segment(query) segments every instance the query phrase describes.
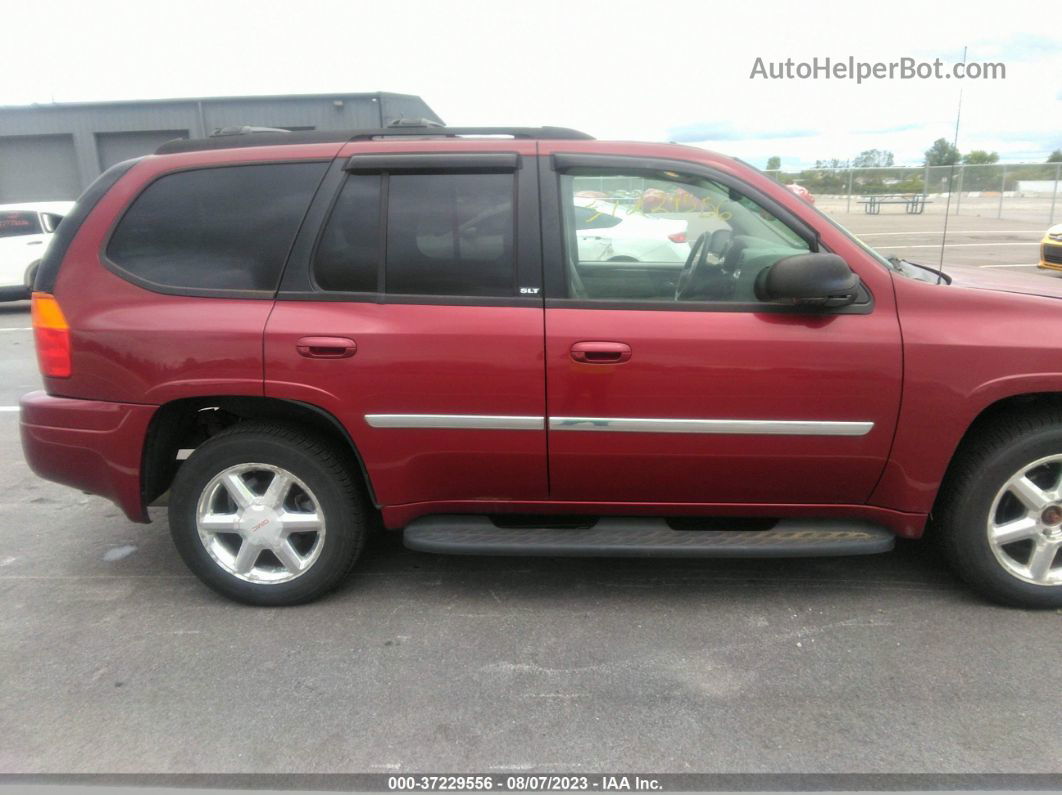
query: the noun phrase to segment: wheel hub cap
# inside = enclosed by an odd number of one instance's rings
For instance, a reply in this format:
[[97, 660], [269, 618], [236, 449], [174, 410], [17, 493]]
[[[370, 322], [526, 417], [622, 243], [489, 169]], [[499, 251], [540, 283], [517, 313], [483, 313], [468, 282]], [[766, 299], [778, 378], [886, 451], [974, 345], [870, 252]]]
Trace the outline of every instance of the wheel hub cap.
[[240, 464], [218, 473], [204, 488], [197, 506], [196, 524], [200, 539], [209, 555], [223, 570], [240, 579], [259, 584], [275, 584], [287, 582], [305, 573], [319, 558], [325, 535], [325, 519], [318, 500], [304, 483], [287, 470], [269, 464]]
[[991, 507], [987, 524], [988, 541], [996, 560], [1011, 575], [1022, 581], [1044, 586], [1062, 586], [1062, 454], [1034, 460], [1011, 476], [997, 493]]
[[246, 539], [262, 547], [270, 547], [276, 545], [283, 537], [284, 526], [280, 514], [276, 511], [261, 505], [252, 505], [248, 509], [241, 511], [240, 526]]
[[1042, 512], [1041, 519], [1042, 523], [1049, 526], [1058, 525], [1062, 520], [1062, 509], [1057, 505], [1051, 505]]

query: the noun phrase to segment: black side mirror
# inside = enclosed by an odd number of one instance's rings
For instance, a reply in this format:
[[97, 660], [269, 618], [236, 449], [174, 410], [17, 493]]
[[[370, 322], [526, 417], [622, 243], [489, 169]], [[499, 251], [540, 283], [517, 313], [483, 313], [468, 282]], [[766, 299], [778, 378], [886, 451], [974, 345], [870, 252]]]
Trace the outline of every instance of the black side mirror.
[[754, 283], [754, 293], [760, 301], [789, 301], [796, 304], [836, 307], [849, 305], [855, 301], [858, 294], [859, 278], [839, 255], [826, 253], [810, 253], [786, 257], [759, 272]]

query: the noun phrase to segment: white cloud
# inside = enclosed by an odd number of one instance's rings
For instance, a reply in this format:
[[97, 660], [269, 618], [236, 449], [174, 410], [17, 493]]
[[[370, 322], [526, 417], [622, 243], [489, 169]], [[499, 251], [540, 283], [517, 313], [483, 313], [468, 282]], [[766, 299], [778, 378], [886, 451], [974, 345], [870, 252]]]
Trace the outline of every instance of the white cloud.
[[[966, 43], [972, 60], [1003, 60], [1008, 64], [1005, 82], [965, 82], [960, 149], [993, 148], [1005, 159], [1037, 156], [1061, 144], [1062, 35], [1048, 31], [1055, 4], [1014, 1], [979, 11], [974, 3], [891, 2], [879, 8], [848, 2], [734, 4], [629, 0], [524, 3], [477, 0], [446, 2], [305, 1], [298, 5], [204, 0], [118, 2], [53, 0], [45, 14], [30, 2], [6, 6], [0, 42], [8, 70], [0, 97], [4, 104], [152, 97], [389, 90], [421, 94], [447, 122], [470, 124], [552, 124], [582, 128], [600, 137], [666, 140], [670, 129], [700, 125], [740, 132], [712, 145], [756, 163], [775, 153], [790, 163], [850, 157], [865, 148], [890, 148], [901, 162], [916, 162], [935, 137], [952, 138], [958, 93], [957, 81], [765, 81], [748, 79], [754, 59], [830, 57], [888, 61], [901, 57], [957, 59]], [[815, 136], [791, 137], [793, 131], [811, 131]]]

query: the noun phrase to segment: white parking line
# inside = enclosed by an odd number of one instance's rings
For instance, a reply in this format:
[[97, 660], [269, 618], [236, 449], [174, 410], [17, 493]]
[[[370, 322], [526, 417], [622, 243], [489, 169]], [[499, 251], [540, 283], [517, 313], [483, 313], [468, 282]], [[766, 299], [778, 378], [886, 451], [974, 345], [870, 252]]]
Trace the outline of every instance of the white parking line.
[[1034, 268], [1038, 267], [1036, 263], [1019, 263], [1017, 264], [1005, 264], [983, 265], [979, 267], [988, 269], [995, 268], [1019, 268], [1021, 267]]
[[[989, 235], [1018, 234], [1026, 234], [1035, 235], [1039, 237], [1043, 235], [1043, 231], [1033, 230], [977, 230], [961, 231], [949, 230], [949, 235], [970, 235], [974, 234]], [[883, 236], [922, 236], [934, 234], [942, 234], [942, 230], [934, 230], [923, 232], [916, 231], [896, 232], [873, 232], [861, 233], [855, 232], [851, 233], [860, 237]]]
[[7, 331], [31, 331], [33, 327], [13, 327], [9, 328], [0, 328], [0, 332]]
[[[1001, 242], [997, 243], [947, 243], [945, 248], [964, 247], [988, 247], [1011, 246], [1038, 246], [1039, 242]], [[940, 249], [940, 244], [921, 244], [917, 245], [892, 245], [888, 246], [888, 250], [895, 249], [935, 248]]]
[[0, 406], [0, 412], [17, 412], [20, 410], [19, 406]]

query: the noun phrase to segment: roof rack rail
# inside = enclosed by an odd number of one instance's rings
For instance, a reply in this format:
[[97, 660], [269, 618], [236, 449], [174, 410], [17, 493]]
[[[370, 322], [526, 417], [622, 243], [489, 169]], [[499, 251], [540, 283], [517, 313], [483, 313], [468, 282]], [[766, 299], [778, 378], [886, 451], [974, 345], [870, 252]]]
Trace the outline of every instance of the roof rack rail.
[[240, 125], [216, 128], [211, 132], [209, 137], [221, 137], [235, 135], [270, 133], [288, 133], [291, 131], [284, 128], [267, 127], [261, 126]]
[[507, 136], [515, 139], [536, 140], [592, 140], [592, 136], [574, 129], [554, 127], [446, 127], [422, 120], [401, 119], [386, 128], [339, 131], [284, 131], [244, 126], [225, 128], [209, 138], [195, 139], [176, 139], [162, 144], [154, 153], [165, 154], [228, 148], [361, 141], [402, 137], [452, 138], [464, 136]]
[[387, 125], [389, 128], [394, 127], [444, 127], [444, 123], [420, 117], [422, 118], [402, 118], [394, 120]]
[[558, 127], [471, 127], [421, 126], [402, 124], [379, 130], [371, 130], [355, 131], [349, 140], [366, 140], [382, 137], [428, 135], [434, 137], [482, 136], [507, 136], [518, 139], [561, 140], [592, 140], [592, 136], [574, 129]]

